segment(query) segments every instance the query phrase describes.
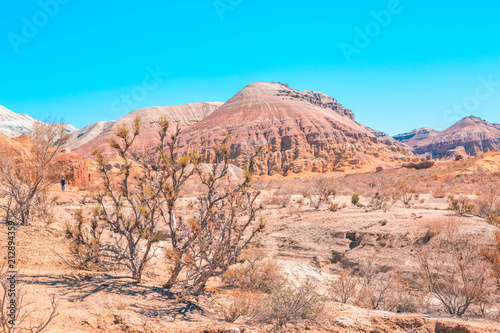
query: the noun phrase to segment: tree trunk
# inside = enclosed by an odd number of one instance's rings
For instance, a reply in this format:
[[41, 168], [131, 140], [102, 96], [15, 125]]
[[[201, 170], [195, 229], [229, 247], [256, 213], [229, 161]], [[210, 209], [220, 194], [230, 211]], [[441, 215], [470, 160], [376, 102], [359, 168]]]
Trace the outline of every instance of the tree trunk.
[[175, 266], [169, 279], [164, 285], [163, 288], [166, 289], [171, 289], [173, 286], [177, 281], [178, 276], [183, 267], [180, 262], [181, 261], [178, 261]]

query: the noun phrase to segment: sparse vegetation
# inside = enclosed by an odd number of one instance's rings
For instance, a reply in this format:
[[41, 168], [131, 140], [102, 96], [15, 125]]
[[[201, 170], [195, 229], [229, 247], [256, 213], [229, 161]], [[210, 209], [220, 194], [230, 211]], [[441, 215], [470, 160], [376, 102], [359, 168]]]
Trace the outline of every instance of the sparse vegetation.
[[453, 196], [449, 196], [448, 201], [449, 199], [449, 209], [455, 211], [458, 215], [463, 216], [467, 214], [474, 214], [476, 211], [476, 207], [467, 196], [463, 195], [460, 195], [457, 199]]
[[276, 190], [275, 190], [271, 198], [271, 203], [277, 205], [282, 208], [290, 207], [292, 204], [292, 194], [290, 189], [288, 188], [281, 188]]
[[356, 206], [359, 204], [360, 199], [359, 195], [355, 194], [353, 194], [351, 198], [351, 203]]
[[330, 292], [334, 299], [345, 304], [356, 297], [358, 292], [358, 285], [357, 278], [352, 271], [348, 270], [344, 270], [338, 277], [338, 278], [331, 283]]
[[272, 291], [276, 286], [280, 284], [283, 279], [281, 272], [280, 265], [276, 259], [272, 258], [263, 258], [261, 253], [247, 254], [241, 262], [229, 267], [222, 277], [224, 283], [232, 287], [248, 291], [258, 291], [268, 293]]
[[308, 188], [303, 194], [304, 197], [309, 199], [312, 205], [315, 209], [319, 209], [322, 204], [328, 203], [334, 198], [336, 194], [336, 190], [334, 188], [331, 180], [326, 178], [319, 178], [310, 184]]
[[52, 120], [47, 123], [35, 122], [30, 136], [28, 152], [10, 151], [3, 151], [0, 155], [0, 200], [0, 207], [6, 212], [5, 221], [15, 221], [22, 225], [29, 225], [34, 212], [40, 217], [50, 217], [44, 214], [50, 213], [50, 208], [53, 203], [48, 193], [48, 187], [61, 178], [53, 161], [68, 138], [66, 127], [63, 123], [57, 124]]
[[264, 313], [261, 314], [261, 318], [265, 321], [272, 322], [276, 328], [282, 328], [291, 323], [311, 319], [315, 314], [317, 315], [320, 309], [322, 300], [320, 296], [314, 289], [310, 281], [306, 281], [298, 287], [295, 287], [289, 283], [283, 283], [276, 287], [266, 299]]
[[439, 300], [450, 315], [463, 316], [471, 305], [480, 303], [482, 298], [490, 287], [489, 282], [489, 266], [482, 257], [478, 246], [468, 239], [460, 237], [458, 233], [459, 224], [456, 219], [451, 218], [444, 222], [444, 228], [439, 235], [437, 244], [432, 248], [428, 246], [420, 250], [418, 256], [421, 278], [423, 282], [423, 287]]
[[[94, 195], [98, 205], [92, 212], [90, 222], [86, 222], [81, 212], [77, 212], [77, 228], [73, 230], [67, 229], [67, 235], [72, 241], [72, 251], [78, 262], [86, 266], [93, 261], [96, 265], [126, 267], [131, 273], [134, 280], [141, 282], [144, 269], [155, 253], [155, 245], [159, 240], [158, 227], [162, 212], [160, 207], [163, 203], [160, 190], [167, 179], [157, 171], [154, 176], [147, 166], [151, 161], [145, 158], [139, 172], [133, 172], [133, 165], [128, 156], [129, 151], [140, 131], [140, 118], [135, 118], [132, 130], [123, 124], [118, 126], [110, 143], [119, 155], [123, 161], [123, 166], [118, 175], [112, 174], [106, 167], [108, 163], [99, 150], [95, 150], [93, 154], [96, 158], [102, 178], [103, 188]], [[168, 123], [164, 123], [163, 132], [168, 128]], [[107, 238], [103, 238], [104, 230], [108, 231]]]

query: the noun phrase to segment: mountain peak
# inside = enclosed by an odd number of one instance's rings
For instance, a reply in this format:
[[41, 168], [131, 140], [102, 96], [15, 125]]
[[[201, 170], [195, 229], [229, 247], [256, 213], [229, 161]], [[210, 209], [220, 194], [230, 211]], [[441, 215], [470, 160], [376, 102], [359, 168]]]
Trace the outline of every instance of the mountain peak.
[[454, 150], [460, 147], [468, 154], [474, 156], [486, 152], [500, 150], [500, 125], [496, 124], [492, 124], [476, 116], [467, 116], [448, 128], [442, 131], [434, 131], [430, 132], [422, 131], [422, 129], [393, 137], [397, 140], [405, 143], [413, 148], [414, 153], [420, 154], [429, 153], [438, 158], [450, 156]]
[[372, 155], [365, 159], [392, 157], [398, 160], [409, 159], [410, 152], [393, 142], [389, 144], [375, 136], [372, 132], [355, 121], [352, 111], [346, 109], [334, 99], [322, 93], [308, 90], [300, 91], [278, 82], [256, 82], [246, 86], [213, 114], [186, 129], [180, 136], [178, 143], [180, 153], [192, 150], [207, 151], [205, 162], [212, 163], [210, 149], [223, 140], [226, 134], [231, 138], [231, 159], [238, 167], [245, 167], [252, 145], [264, 146], [269, 152], [268, 156], [259, 160], [257, 168], [259, 174], [285, 174], [290, 172], [317, 171], [321, 172], [330, 171], [338, 167], [336, 159], [341, 158], [346, 159], [344, 167], [361, 164], [366, 155]]
[[255, 82], [248, 85], [244, 88], [225, 104], [229, 104], [239, 102], [244, 102], [248, 100], [253, 101], [261, 99], [273, 100], [277, 102], [284, 100], [291, 100], [300, 103], [307, 103], [324, 109], [333, 111], [338, 114], [354, 120], [354, 115], [352, 111], [345, 108], [335, 99], [323, 93], [309, 90], [300, 91], [280, 82]]

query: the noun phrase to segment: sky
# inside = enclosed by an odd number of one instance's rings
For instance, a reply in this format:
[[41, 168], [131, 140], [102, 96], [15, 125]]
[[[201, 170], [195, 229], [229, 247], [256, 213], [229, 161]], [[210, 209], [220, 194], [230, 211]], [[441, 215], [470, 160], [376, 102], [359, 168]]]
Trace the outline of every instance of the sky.
[[247, 85], [257, 81], [283, 82], [296, 89], [320, 91], [335, 98], [345, 107], [353, 111], [358, 122], [393, 135], [422, 127], [443, 130], [465, 116], [474, 115], [491, 122], [500, 122], [500, 2], [477, 0], [473, 2], [416, 0], [329, 1], [261, 0], [200, 0], [180, 1], [158, 0], [127, 1], [65, 0], [3, 1], [0, 13], [0, 104], [17, 113], [24, 113], [41, 120], [50, 117], [63, 120], [79, 128], [98, 121], [115, 120], [138, 108], [175, 105], [204, 101], [226, 101]]

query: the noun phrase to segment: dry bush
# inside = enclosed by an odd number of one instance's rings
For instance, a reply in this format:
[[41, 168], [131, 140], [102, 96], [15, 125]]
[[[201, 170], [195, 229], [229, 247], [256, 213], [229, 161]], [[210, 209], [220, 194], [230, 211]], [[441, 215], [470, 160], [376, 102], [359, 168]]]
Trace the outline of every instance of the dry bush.
[[233, 294], [231, 300], [229, 303], [230, 304], [220, 305], [218, 313], [223, 321], [230, 323], [234, 323], [239, 318], [248, 316], [252, 315], [258, 305], [261, 303], [258, 295], [251, 294], [245, 293], [240, 291]]
[[[27, 289], [25, 283], [19, 283], [19, 276], [15, 276], [15, 293], [11, 284], [12, 273], [9, 273], [5, 266], [0, 266], [0, 328], [6, 333], [15, 333], [28, 332], [37, 333], [46, 330], [52, 321], [58, 314], [58, 301], [57, 297], [53, 295], [49, 295], [51, 306], [50, 312], [44, 315], [44, 319], [39, 321], [34, 320], [34, 316], [39, 306], [32, 302], [27, 300]], [[15, 307], [16, 311], [15, 318], [10, 307], [9, 307], [11, 300], [15, 300]]]
[[275, 288], [265, 301], [264, 306], [257, 314], [257, 320], [264, 322], [273, 323], [275, 329], [285, 328], [287, 324], [295, 323], [301, 321], [314, 319], [316, 315], [320, 313], [322, 308], [322, 299], [319, 294], [315, 291], [310, 281], [304, 281], [299, 287], [295, 287], [289, 283], [283, 283]]
[[496, 213], [494, 213], [487, 217], [486, 218], [486, 222], [489, 224], [493, 225], [497, 227], [500, 227], [500, 215]]
[[369, 190], [368, 194], [371, 200], [371, 206], [373, 210], [388, 209], [395, 203], [394, 199], [394, 182], [389, 176], [385, 175], [374, 175], [369, 179], [368, 184]]
[[477, 212], [479, 216], [487, 218], [493, 215], [500, 215], [500, 182], [491, 180], [489, 178], [485, 178], [479, 183], [479, 187], [476, 192], [477, 198], [475, 201], [475, 205], [477, 206]]
[[372, 262], [365, 261], [360, 266], [359, 278], [360, 286], [360, 290], [358, 294], [358, 299], [365, 307], [375, 309], [387, 308], [389, 297], [394, 287], [394, 281], [391, 274], [382, 272]]
[[351, 300], [356, 298], [358, 291], [358, 280], [352, 271], [348, 270], [342, 272], [336, 280], [332, 282], [329, 290], [332, 297], [337, 301], [346, 304]]
[[476, 211], [476, 207], [467, 196], [463, 195], [461, 195], [457, 198], [453, 197], [455, 196], [450, 195], [448, 199], [449, 201], [449, 209], [455, 211], [458, 215], [463, 216], [467, 214], [474, 214]]
[[328, 210], [332, 212], [336, 212], [340, 210], [341, 208], [338, 203], [330, 203]]
[[30, 135], [31, 139], [27, 153], [14, 151], [4, 152], [0, 155], [0, 197], [5, 199], [0, 207], [6, 212], [6, 221], [15, 221], [23, 225], [29, 225], [33, 210], [43, 213], [51, 203], [47, 195], [48, 187], [59, 179], [60, 175], [53, 161], [62, 146], [68, 139], [66, 132], [66, 125], [51, 121], [47, 123], [35, 122]]
[[500, 292], [500, 231], [495, 232], [495, 242], [492, 248], [483, 248], [480, 253], [491, 263], [493, 276], [496, 280], [497, 288]]
[[282, 208], [290, 207], [292, 204], [292, 192], [290, 188], [288, 187], [282, 187], [274, 191], [271, 197], [271, 204], [277, 205]]
[[432, 196], [435, 198], [445, 198], [448, 194], [448, 192], [442, 187], [438, 187], [432, 191]]
[[397, 180], [393, 195], [393, 201], [397, 201], [401, 200], [405, 205], [409, 205], [412, 200], [417, 200], [419, 196], [414, 185], [406, 178], [402, 178]]
[[490, 289], [490, 266], [482, 257], [478, 246], [469, 239], [461, 237], [458, 232], [459, 221], [455, 218], [450, 218], [444, 223], [444, 227], [437, 240], [437, 244], [432, 248], [429, 242], [426, 247], [422, 247], [418, 253], [419, 270], [422, 281], [422, 289], [426, 290], [441, 302], [449, 314], [461, 316], [468, 310], [471, 305], [480, 303], [482, 298]]
[[51, 224], [55, 221], [56, 217], [54, 212], [54, 208], [56, 201], [60, 198], [57, 196], [50, 196], [47, 191], [41, 191], [35, 198], [33, 204], [33, 211], [32, 215], [33, 215], [39, 220], [44, 222], [47, 226]]
[[335, 190], [331, 179], [325, 178], [318, 178], [313, 181], [303, 193], [304, 198], [308, 198], [315, 209], [319, 209], [323, 203], [328, 203], [334, 198], [336, 194], [336, 190]]
[[229, 267], [222, 277], [224, 283], [232, 287], [241, 289], [247, 291], [258, 291], [268, 293], [272, 291], [283, 279], [279, 262], [274, 258], [264, 258], [261, 254], [247, 255], [242, 262], [236, 264]]

